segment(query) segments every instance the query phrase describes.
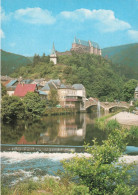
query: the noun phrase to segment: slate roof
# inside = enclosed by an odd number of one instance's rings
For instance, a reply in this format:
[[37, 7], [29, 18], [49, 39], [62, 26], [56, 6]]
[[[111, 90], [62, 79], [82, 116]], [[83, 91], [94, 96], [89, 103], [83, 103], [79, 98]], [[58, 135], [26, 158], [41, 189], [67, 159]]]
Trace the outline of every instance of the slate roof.
[[40, 95], [45, 95], [45, 96], [49, 95], [45, 92], [40, 90], [38, 91]]
[[[74, 43], [82, 45], [89, 47], [90, 47], [89, 42], [89, 41], [86, 41], [78, 39], [75, 37], [74, 42]], [[94, 48], [96, 48], [100, 49], [99, 45], [98, 44], [98, 43], [91, 41], [90, 40], [91, 44]]]
[[65, 86], [67, 85], [62, 84], [61, 84], [59, 88], [62, 89], [68, 88]]
[[34, 81], [31, 79], [25, 79], [21, 81], [21, 83], [28, 84], [32, 83]]
[[47, 82], [46, 85], [42, 88], [40, 89], [43, 91], [49, 91], [50, 89], [49, 84]]
[[50, 83], [54, 82], [55, 85], [58, 86], [62, 83], [61, 82], [59, 79], [52, 80], [52, 79], [49, 81], [47, 82]]
[[23, 97], [29, 92], [34, 92], [36, 88], [36, 84], [18, 84], [15, 90], [14, 95], [16, 96]]
[[73, 88], [77, 90], [81, 90], [85, 87], [81, 84], [75, 84], [71, 86], [73, 87]]
[[6, 85], [6, 87], [10, 87], [15, 84], [18, 80], [16, 79], [12, 80]]

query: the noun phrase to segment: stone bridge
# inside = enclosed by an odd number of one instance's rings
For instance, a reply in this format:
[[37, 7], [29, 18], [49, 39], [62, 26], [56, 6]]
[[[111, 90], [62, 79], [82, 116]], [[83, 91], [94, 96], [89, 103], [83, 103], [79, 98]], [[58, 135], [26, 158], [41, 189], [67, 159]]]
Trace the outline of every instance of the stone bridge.
[[[115, 107], [126, 108], [128, 109], [130, 106], [130, 104], [126, 102], [101, 102], [100, 101], [99, 106], [104, 109], [105, 112], [109, 112], [110, 110], [111, 109]], [[92, 100], [87, 100], [85, 103], [85, 109], [86, 111], [89, 107], [96, 106], [98, 105], [98, 101]]]

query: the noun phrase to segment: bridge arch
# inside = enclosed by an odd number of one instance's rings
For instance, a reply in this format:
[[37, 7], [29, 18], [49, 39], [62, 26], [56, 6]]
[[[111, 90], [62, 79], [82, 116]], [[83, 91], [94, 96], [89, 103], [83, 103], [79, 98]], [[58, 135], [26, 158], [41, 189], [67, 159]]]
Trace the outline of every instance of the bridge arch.
[[[91, 107], [92, 107], [96, 106], [97, 108], [97, 104], [91, 104], [93, 105], [89, 105], [84, 108], [87, 110]], [[104, 109], [105, 109], [105, 107], [101, 105], [99, 106]]]
[[[104, 109], [105, 112], [109, 112], [110, 110], [111, 109], [116, 107], [117, 108], [124, 108], [128, 109], [130, 106], [128, 103], [124, 102], [118, 102], [120, 103], [112, 102], [100, 102], [100, 107]], [[96, 102], [92, 101], [88, 101], [86, 102], [85, 103], [85, 110], [87, 110], [91, 107], [99, 105], [98, 104], [98, 102], [94, 101]]]
[[119, 105], [121, 106], [117, 105], [113, 105], [115, 106], [111, 106], [107, 109], [109, 109], [109, 111], [113, 108], [124, 108], [129, 109], [129, 107], [124, 105]]

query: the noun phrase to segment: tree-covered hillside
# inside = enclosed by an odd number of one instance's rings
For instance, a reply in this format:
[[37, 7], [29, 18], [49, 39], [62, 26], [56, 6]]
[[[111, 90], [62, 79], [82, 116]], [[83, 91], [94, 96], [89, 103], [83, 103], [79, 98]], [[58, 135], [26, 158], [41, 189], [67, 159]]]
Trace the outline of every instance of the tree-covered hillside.
[[32, 63], [30, 59], [24, 56], [11, 53], [1, 50], [1, 74], [4, 75], [8, 75], [12, 73], [18, 68], [19, 68], [23, 66], [27, 66], [25, 65], [30, 64]]
[[136, 43], [134, 44], [123, 45], [119, 46], [106, 48], [102, 49], [102, 56], [104, 57], [108, 57], [106, 58], [111, 59], [112, 63], [113, 63], [113, 67], [114, 69], [122, 74], [124, 74], [128, 79], [133, 78], [137, 79], [138, 77], [138, 43]]
[[78, 83], [82, 83], [85, 87], [87, 92], [87, 96], [97, 97], [105, 101], [107, 100], [120, 99], [122, 95], [122, 91], [124, 83], [124, 82], [123, 78], [116, 73], [112, 68], [111, 63], [106, 59], [100, 56], [93, 55], [89, 54], [82, 54], [72, 53], [72, 56], [59, 56], [58, 59], [58, 64], [54, 66], [53, 62], [49, 62], [49, 57], [47, 56], [41, 56], [43, 57], [36, 56], [34, 57], [34, 61], [33, 65], [29, 65], [25, 67], [23, 67], [16, 71], [10, 76], [16, 77], [23, 76], [21, 77], [28, 78], [44, 78], [48, 80], [49, 79], [55, 79], [59, 78], [62, 82], [70, 84]]

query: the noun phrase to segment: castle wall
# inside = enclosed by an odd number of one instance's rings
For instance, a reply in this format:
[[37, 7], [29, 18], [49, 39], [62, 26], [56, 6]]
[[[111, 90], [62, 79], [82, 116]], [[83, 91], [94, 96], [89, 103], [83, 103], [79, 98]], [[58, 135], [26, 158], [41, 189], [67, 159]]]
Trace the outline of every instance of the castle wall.
[[90, 53], [90, 47], [85, 46], [80, 44], [73, 43], [72, 46], [71, 51], [74, 51], [80, 53]]
[[98, 53], [97, 48], [94, 48], [94, 52], [93, 52], [96, 56]]
[[94, 48], [92, 47], [90, 47], [90, 53], [93, 54], [94, 52]]
[[88, 53], [97, 55], [101, 55], [101, 49], [94, 48], [91, 44], [90, 40], [89, 43], [90, 46], [87, 46], [75, 43], [72, 44], [72, 47], [70, 51], [74, 51], [80, 53]]
[[60, 52], [56, 51], [57, 56], [68, 55], [72, 55], [71, 52], [71, 51]]

